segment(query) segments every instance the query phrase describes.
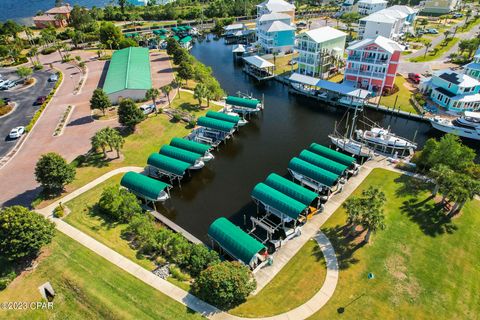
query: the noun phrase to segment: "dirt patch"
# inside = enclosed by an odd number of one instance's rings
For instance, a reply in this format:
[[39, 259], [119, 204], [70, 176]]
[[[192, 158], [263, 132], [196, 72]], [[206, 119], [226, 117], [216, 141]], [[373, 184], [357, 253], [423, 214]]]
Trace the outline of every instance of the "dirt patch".
[[396, 254], [391, 256], [386, 260], [385, 266], [386, 265], [387, 272], [391, 275], [397, 280], [405, 280], [407, 277], [406, 273], [407, 269], [405, 265], [405, 259], [401, 256]]
[[[394, 279], [394, 289], [393, 294], [391, 298], [392, 303], [398, 305], [402, 301], [404, 296], [411, 301], [415, 301], [418, 297], [421, 291], [421, 287], [416, 278], [411, 275], [408, 275], [408, 270], [405, 259], [406, 258], [399, 254], [394, 254], [387, 258], [385, 265], [387, 271]], [[403, 253], [409, 254], [410, 250], [404, 246], [400, 248]]]

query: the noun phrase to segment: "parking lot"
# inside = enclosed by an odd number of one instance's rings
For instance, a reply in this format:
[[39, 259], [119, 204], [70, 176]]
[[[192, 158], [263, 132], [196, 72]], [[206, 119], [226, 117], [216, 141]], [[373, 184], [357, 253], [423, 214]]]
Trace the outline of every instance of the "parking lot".
[[[47, 96], [54, 86], [54, 82], [48, 82], [48, 79], [51, 73], [46, 71], [37, 71], [32, 75], [37, 81], [32, 87], [24, 89], [19, 85], [7, 91], [0, 91], [0, 98], [9, 98], [18, 105], [17, 107], [8, 115], [0, 119], [0, 158], [4, 157], [15, 145], [17, 140], [16, 139], [12, 140], [8, 136], [11, 129], [18, 126], [26, 126], [28, 124], [39, 107], [38, 105], [33, 105], [38, 96]], [[19, 78], [14, 71], [9, 71], [1, 70], [0, 73], [4, 79], [10, 79], [15, 80]]]

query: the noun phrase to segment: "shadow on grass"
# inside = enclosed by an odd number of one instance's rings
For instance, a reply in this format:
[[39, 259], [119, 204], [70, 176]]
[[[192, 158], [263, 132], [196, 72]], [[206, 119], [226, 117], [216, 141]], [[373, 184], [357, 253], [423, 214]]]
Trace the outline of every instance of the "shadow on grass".
[[411, 221], [417, 223], [422, 231], [427, 235], [433, 237], [447, 233], [451, 234], [458, 229], [451, 221], [451, 220], [446, 214], [444, 210], [444, 205], [441, 203], [433, 203], [433, 196], [429, 196], [423, 200], [413, 198], [403, 202], [403, 204], [400, 209], [405, 214], [409, 217]]
[[101, 153], [88, 153], [84, 155], [81, 155], [74, 159], [71, 164], [75, 167], [77, 168], [86, 167], [90, 167], [101, 168], [107, 166], [111, 160], [112, 159], [106, 158], [104, 157], [103, 153], [99, 152]]
[[400, 187], [396, 189], [395, 194], [398, 197], [415, 196], [422, 192], [426, 192], [431, 191], [433, 185], [429, 183], [422, 180], [413, 178], [406, 175], [402, 175], [394, 180], [396, 184], [400, 186]]
[[99, 226], [92, 227], [92, 230], [99, 231], [97, 230], [104, 229], [111, 229], [117, 227], [119, 223], [115, 218], [109, 216], [103, 213], [97, 203], [92, 206], [87, 206], [85, 210], [88, 210], [88, 214], [90, 217], [97, 218], [102, 222]]
[[178, 108], [184, 111], [191, 112], [197, 112], [202, 110], [202, 108], [198, 105], [193, 105], [190, 103], [181, 103]]
[[337, 257], [339, 269], [346, 269], [352, 265], [357, 263], [360, 261], [354, 257], [354, 253], [365, 245], [365, 241], [358, 241], [358, 238], [350, 236], [348, 230], [347, 226], [338, 226], [331, 228], [322, 229], [322, 232], [328, 237], [332, 244], [335, 250]]

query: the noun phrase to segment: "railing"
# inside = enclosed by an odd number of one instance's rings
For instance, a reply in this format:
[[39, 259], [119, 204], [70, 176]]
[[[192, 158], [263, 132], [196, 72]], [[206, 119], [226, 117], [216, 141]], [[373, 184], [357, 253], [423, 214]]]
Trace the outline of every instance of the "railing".
[[360, 56], [348, 56], [347, 61], [356, 61], [360, 62], [371, 63], [381, 65], [386, 65], [387, 63], [387, 59], [383, 59], [367, 58]]
[[374, 72], [366, 71], [362, 71], [358, 69], [346, 69], [345, 73], [351, 75], [357, 75], [369, 77], [373, 77], [383, 79], [385, 78], [385, 73]]

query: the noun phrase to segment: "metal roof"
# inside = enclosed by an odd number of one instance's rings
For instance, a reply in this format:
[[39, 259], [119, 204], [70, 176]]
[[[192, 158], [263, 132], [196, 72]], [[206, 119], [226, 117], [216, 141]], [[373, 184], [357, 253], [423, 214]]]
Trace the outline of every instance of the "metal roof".
[[313, 152], [322, 156], [329, 159], [347, 166], [350, 166], [356, 162], [356, 159], [352, 157], [339, 152], [324, 146], [316, 143], [312, 143], [309, 147], [309, 151]]
[[318, 154], [312, 152], [308, 150], [303, 150], [298, 157], [303, 160], [313, 164], [321, 168], [329, 171], [336, 174], [341, 175], [347, 170], [347, 166], [324, 157]]
[[344, 38], [346, 38], [347, 34], [347, 33], [341, 31], [336, 29], [329, 26], [324, 26], [326, 27], [322, 27], [310, 30], [300, 34], [297, 36], [300, 37], [306, 35], [310, 38], [317, 43], [321, 43], [335, 39]]
[[234, 96], [228, 96], [226, 100], [226, 104], [241, 107], [249, 108], [253, 109], [257, 108], [260, 103], [261, 103], [260, 100], [256, 99], [251, 99]]
[[162, 191], [170, 186], [170, 185], [155, 179], [146, 176], [135, 172], [130, 171], [130, 172], [125, 173], [121, 180], [120, 185], [128, 189], [134, 193], [145, 197], [150, 200], [155, 201], [158, 199]]
[[299, 216], [308, 206], [271, 187], [264, 183], [258, 183], [252, 191], [251, 196], [256, 199], [260, 201], [264, 204], [287, 216], [292, 219], [298, 219]]
[[220, 112], [210, 111], [209, 110], [206, 114], [206, 117], [229, 122], [236, 124], [235, 125], [240, 121], [240, 117], [239, 116], [235, 116]]
[[147, 164], [154, 167], [166, 172], [171, 173], [178, 176], [184, 176], [185, 172], [192, 164], [177, 159], [160, 154], [156, 153], [152, 153], [147, 160]]
[[226, 251], [232, 256], [246, 264], [249, 265], [258, 253], [267, 248], [264, 245], [224, 217], [220, 217], [211, 224], [208, 230], [208, 235], [214, 240]]
[[197, 153], [203, 155], [211, 149], [211, 146], [206, 144], [201, 143], [185, 139], [176, 137], [171, 140], [170, 145], [179, 148], [192, 152]]
[[253, 55], [255, 56], [250, 56], [242, 58], [246, 61], [244, 62], [246, 62], [256, 67], [261, 69], [262, 68], [274, 67], [274, 64], [260, 57], [261, 56]]
[[267, 31], [268, 32], [275, 32], [288, 31], [292, 31], [296, 30], [296, 28], [292, 26], [281, 21], [274, 21], [268, 26]]
[[314, 201], [317, 196], [317, 194], [275, 173], [271, 173], [264, 182], [267, 185], [279, 191], [300, 202], [306, 205], [310, 205]]
[[172, 158], [185, 162], [190, 163], [191, 165], [195, 164], [196, 161], [200, 159], [202, 155], [189, 151], [183, 149], [168, 145], [163, 145], [160, 150], [159, 153]]
[[115, 51], [110, 62], [107, 74], [103, 88], [106, 93], [110, 94], [128, 89], [133, 90], [147, 90], [151, 88], [152, 84], [150, 68], [149, 52], [149, 48], [133, 47]]
[[186, 43], [190, 42], [192, 41], [192, 37], [191, 36], [187, 36], [187, 37], [182, 38], [179, 42], [183, 44]]
[[312, 164], [299, 158], [293, 157], [289, 163], [288, 168], [293, 171], [312, 179], [326, 186], [331, 187], [336, 183], [339, 177], [338, 175], [326, 170]]
[[200, 117], [197, 122], [198, 125], [204, 127], [224, 132], [230, 132], [234, 130], [235, 124], [231, 122], [224, 121], [204, 116], [205, 117]]

